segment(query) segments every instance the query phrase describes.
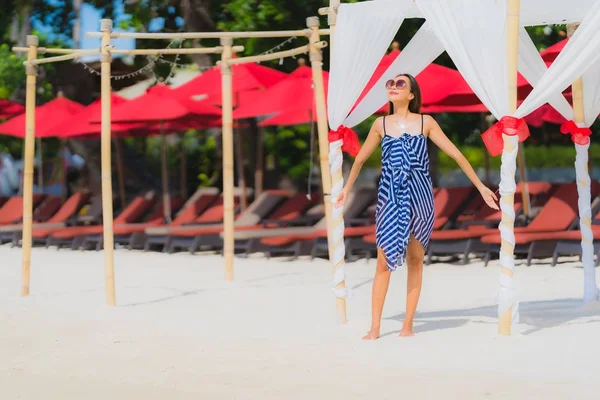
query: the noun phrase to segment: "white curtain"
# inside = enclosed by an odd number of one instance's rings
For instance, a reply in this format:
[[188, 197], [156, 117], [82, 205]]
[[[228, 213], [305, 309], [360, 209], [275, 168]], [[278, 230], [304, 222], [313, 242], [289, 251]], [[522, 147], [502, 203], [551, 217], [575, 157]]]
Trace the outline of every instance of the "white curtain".
[[[560, 0], [521, 0], [520, 4], [521, 8], [520, 14], [521, 26], [531, 26], [553, 24], [561, 24], [581, 21], [596, 0], [572, 0], [568, 1]], [[412, 7], [407, 14], [407, 18], [424, 18], [424, 13], [417, 7]]]
[[387, 102], [387, 93], [384, 87], [385, 82], [400, 73], [407, 73], [416, 76], [439, 56], [445, 50], [427, 21], [419, 30], [394, 61], [387, 70], [359, 104], [346, 119], [342, 124], [348, 127], [352, 127], [360, 123], [370, 116]]
[[600, 112], [600, 59], [589, 69], [583, 74], [583, 89], [585, 113], [585, 118], [586, 126], [591, 126], [599, 116]]
[[600, 60], [600, 37], [598, 31], [600, 24], [600, 1], [596, 1], [582, 21], [580, 26], [548, 70], [540, 80], [528, 97], [522, 103], [515, 116], [521, 117], [527, 115], [545, 103], [555, 94], [563, 91], [592, 66]]
[[335, 44], [332, 51], [332, 55], [328, 91], [328, 115], [330, 128], [335, 130], [340, 127], [363, 90], [398, 30], [404, 19], [407, 11], [413, 6], [413, 0], [380, 0], [349, 4], [343, 4], [339, 7], [337, 21]]

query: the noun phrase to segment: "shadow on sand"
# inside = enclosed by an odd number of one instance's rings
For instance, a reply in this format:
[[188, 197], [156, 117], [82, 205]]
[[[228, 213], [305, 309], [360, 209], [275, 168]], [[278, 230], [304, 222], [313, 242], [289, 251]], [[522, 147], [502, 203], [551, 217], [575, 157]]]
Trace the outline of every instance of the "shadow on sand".
[[[596, 317], [595, 319], [579, 322], [588, 323], [600, 322], [600, 302], [582, 303], [581, 299], [570, 298], [553, 300], [520, 302], [520, 324], [528, 325], [529, 329], [525, 330], [522, 334], [527, 335], [535, 333], [545, 329], [553, 328], [568, 324], [578, 319]], [[471, 322], [483, 322], [472, 320], [478, 317], [497, 319], [497, 310], [496, 305], [476, 308], [425, 312], [418, 312], [414, 321], [420, 324], [414, 328], [415, 333], [457, 328]], [[384, 319], [402, 322], [404, 318], [404, 312]], [[398, 333], [400, 331], [386, 332], [382, 337]]]

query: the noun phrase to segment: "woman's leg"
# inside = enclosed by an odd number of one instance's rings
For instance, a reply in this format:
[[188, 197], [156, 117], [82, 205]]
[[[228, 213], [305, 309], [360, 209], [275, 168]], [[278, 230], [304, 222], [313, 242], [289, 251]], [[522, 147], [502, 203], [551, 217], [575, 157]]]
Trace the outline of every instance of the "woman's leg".
[[420, 295], [422, 284], [422, 278], [424, 255], [424, 249], [421, 243], [420, 243], [412, 234], [407, 249], [406, 263], [407, 267], [407, 288], [406, 313], [402, 330], [399, 336], [413, 336], [414, 334], [412, 330], [413, 326], [413, 321]]
[[379, 338], [380, 334], [380, 327], [383, 308], [389, 285], [391, 272], [387, 269], [386, 260], [383, 251], [378, 247], [377, 265], [373, 283], [372, 300], [372, 317], [371, 328], [369, 332], [363, 339], [368, 340], [374, 340]]

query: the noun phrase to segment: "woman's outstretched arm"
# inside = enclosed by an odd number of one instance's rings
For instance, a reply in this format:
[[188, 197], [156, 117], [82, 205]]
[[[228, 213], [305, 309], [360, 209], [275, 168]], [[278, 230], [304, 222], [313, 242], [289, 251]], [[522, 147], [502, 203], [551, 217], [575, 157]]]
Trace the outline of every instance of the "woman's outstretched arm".
[[348, 195], [351, 191], [354, 184], [364, 164], [372, 154], [379, 144], [382, 136], [383, 126], [382, 118], [380, 116], [373, 124], [368, 135], [368, 136], [357, 155], [353, 164], [347, 181], [343, 191], [335, 203], [335, 207], [341, 207], [345, 202]]
[[459, 166], [478, 190], [489, 207], [498, 210], [499, 208], [496, 202], [498, 200], [495, 194], [483, 184], [468, 161], [460, 151], [445, 134], [437, 122], [430, 116], [425, 116], [424, 130], [428, 133], [429, 138], [445, 153], [457, 162]]

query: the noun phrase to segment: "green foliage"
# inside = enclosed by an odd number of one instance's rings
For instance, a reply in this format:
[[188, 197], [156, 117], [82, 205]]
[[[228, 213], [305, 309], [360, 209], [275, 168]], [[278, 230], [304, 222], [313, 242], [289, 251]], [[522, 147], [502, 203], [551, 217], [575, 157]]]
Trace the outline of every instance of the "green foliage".
[[22, 83], [25, 79], [25, 69], [22, 62], [26, 61], [26, 57], [19, 56], [11, 51], [10, 47], [6, 44], [2, 44], [0, 47], [0, 98], [4, 99], [9, 98], [12, 94]]

